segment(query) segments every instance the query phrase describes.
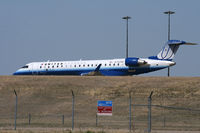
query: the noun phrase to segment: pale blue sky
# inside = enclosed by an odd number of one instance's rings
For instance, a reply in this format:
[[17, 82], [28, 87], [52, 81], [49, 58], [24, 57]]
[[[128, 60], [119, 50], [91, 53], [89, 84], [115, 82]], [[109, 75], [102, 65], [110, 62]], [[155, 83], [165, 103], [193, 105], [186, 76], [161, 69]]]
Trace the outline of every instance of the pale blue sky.
[[[125, 30], [126, 22], [120, 18], [127, 15], [132, 17], [129, 24], [129, 56], [140, 57], [146, 57], [158, 54], [164, 44], [167, 40], [167, 15], [163, 14], [164, 11], [171, 10], [177, 13], [171, 16], [171, 39], [178, 39], [198, 43], [200, 44], [200, 0], [16, 0], [0, 0], [0, 60], [1, 64], [0, 75], [10, 75], [26, 63], [38, 61], [57, 60], [102, 59], [123, 58], [125, 55]], [[195, 46], [181, 46], [174, 60], [178, 64], [172, 68], [172, 76], [200, 76], [200, 64], [199, 57], [200, 45]], [[163, 70], [152, 73], [142, 75], [144, 76], [163, 76], [167, 75], [167, 70]]]

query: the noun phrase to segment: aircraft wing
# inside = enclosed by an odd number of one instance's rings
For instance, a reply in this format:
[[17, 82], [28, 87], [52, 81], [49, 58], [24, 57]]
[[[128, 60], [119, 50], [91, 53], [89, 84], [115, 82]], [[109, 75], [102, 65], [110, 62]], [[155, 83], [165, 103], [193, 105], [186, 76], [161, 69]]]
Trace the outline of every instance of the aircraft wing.
[[93, 71], [86, 73], [81, 73], [81, 76], [103, 76], [100, 71], [99, 71], [102, 64], [99, 64], [94, 71]]
[[99, 64], [95, 70], [95, 72], [99, 72], [99, 70], [102, 64]]

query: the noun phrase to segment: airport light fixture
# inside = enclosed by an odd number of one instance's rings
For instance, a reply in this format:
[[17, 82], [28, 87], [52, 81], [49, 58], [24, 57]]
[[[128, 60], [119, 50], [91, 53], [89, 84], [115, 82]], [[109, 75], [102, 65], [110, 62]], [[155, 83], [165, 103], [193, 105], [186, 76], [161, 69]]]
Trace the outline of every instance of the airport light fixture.
[[[168, 40], [170, 40], [170, 16], [171, 14], [175, 14], [175, 12], [171, 11], [167, 11], [165, 12], [164, 13], [164, 14], [168, 14]], [[170, 67], [168, 67], [168, 78], [170, 75]]]
[[130, 16], [126, 16], [121, 18], [124, 19], [127, 21], [126, 28], [126, 58], [128, 58], [128, 20], [132, 18]]

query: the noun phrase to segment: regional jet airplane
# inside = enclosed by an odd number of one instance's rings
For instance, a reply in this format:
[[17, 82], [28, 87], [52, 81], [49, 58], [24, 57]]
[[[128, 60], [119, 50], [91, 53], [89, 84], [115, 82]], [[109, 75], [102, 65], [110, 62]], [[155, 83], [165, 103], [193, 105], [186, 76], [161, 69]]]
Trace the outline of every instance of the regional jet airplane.
[[147, 58], [130, 57], [126, 58], [117, 59], [103, 60], [90, 60], [68, 61], [55, 61], [39, 62], [35, 62], [27, 64], [15, 72], [13, 75], [82, 75], [80, 76], [89, 75], [94, 75], [115, 76], [119, 76], [136, 75], [150, 72], [155, 71], [169, 67], [170, 67], [176, 64], [176, 63], [172, 61], [180, 45], [195, 45], [195, 43], [191, 43], [183, 41], [177, 40], [169, 40], [164, 46], [157, 56], [151, 56]]

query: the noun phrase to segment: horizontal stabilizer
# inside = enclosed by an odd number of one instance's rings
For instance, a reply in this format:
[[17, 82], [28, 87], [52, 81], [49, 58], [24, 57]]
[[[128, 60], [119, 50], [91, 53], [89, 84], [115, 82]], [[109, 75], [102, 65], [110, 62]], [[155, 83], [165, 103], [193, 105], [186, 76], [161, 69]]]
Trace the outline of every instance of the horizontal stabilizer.
[[170, 40], [166, 43], [169, 45], [197, 45], [197, 43], [192, 43], [179, 40]]
[[191, 43], [187, 42], [183, 45], [199, 45], [196, 43]]

